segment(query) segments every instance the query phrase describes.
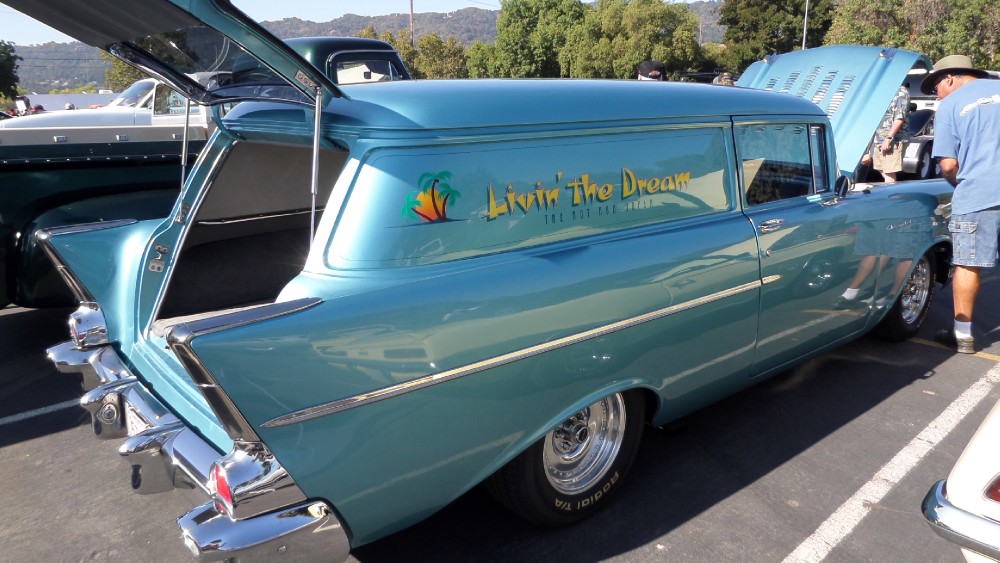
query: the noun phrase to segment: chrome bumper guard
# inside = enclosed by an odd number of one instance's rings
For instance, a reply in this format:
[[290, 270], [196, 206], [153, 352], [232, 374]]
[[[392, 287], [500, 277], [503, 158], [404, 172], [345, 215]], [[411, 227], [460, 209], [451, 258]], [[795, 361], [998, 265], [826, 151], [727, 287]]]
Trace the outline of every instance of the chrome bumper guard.
[[933, 530], [940, 536], [964, 548], [996, 560], [1000, 560], [1000, 523], [969, 512], [955, 506], [946, 497], [946, 482], [942, 480], [934, 484], [924, 499], [922, 505], [923, 514]]
[[[213, 498], [208, 483], [213, 464], [232, 456], [223, 456], [160, 403], [124, 365], [110, 345], [81, 349], [71, 341], [49, 348], [47, 355], [61, 373], [81, 373], [85, 391], [80, 404], [91, 413], [94, 433], [101, 439], [125, 438], [118, 450], [129, 470], [131, 487], [139, 494], [153, 494], [177, 489], [194, 493], [203, 500]], [[303, 501], [265, 513], [252, 513], [251, 517], [236, 519], [219, 511], [215, 500], [209, 500], [177, 520], [185, 543], [197, 559], [205, 561], [346, 560], [350, 547], [345, 530], [329, 505], [321, 501]]]

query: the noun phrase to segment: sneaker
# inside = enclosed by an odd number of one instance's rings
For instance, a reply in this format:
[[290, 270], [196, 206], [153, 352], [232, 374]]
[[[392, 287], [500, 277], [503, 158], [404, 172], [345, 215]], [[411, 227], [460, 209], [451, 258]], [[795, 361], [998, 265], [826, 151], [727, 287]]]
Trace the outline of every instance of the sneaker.
[[967, 354], [971, 354], [975, 353], [974, 346], [974, 337], [956, 338], [954, 331], [945, 329], [939, 331], [935, 334], [935, 338], [938, 342], [947, 346], [953, 349], [959, 353]]

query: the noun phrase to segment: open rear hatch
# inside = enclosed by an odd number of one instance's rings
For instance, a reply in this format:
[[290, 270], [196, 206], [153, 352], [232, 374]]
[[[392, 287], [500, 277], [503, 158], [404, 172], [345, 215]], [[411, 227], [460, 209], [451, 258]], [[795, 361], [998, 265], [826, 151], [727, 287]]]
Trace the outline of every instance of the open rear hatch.
[[226, 0], [213, 0], [197, 2], [177, 0], [47, 0], [4, 0], [6, 4], [80, 41], [107, 51], [149, 74], [160, 78], [195, 101], [206, 105], [252, 99], [298, 101], [311, 105], [319, 92], [324, 99], [343, 95], [332, 81], [283, 42], [267, 31]]

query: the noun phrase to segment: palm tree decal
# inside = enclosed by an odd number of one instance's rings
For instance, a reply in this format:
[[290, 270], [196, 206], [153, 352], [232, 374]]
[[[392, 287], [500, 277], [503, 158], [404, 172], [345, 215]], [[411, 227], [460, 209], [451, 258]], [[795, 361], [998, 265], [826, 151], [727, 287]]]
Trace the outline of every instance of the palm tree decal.
[[441, 222], [447, 222], [447, 207], [460, 197], [460, 193], [452, 188], [448, 182], [452, 179], [452, 174], [447, 171], [442, 171], [437, 174], [423, 173], [418, 180], [419, 190], [409, 193], [402, 211], [404, 217], [415, 219], [419, 218], [428, 223]]

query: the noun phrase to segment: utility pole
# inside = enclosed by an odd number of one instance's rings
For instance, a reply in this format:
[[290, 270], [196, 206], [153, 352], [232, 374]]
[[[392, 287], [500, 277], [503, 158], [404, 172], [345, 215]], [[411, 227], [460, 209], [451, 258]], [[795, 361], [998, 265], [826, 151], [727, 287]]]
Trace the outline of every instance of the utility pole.
[[414, 27], [413, 4], [413, 0], [410, 0], [410, 31], [411, 49], [415, 48], [414, 41]]
[[[806, 37], [808, 25], [809, 5], [809, 0], [806, 0], [805, 5], [804, 23], [803, 27], [802, 44], [802, 49], [805, 50], [806, 48]], [[411, 5], [413, 1], [411, 0]], [[411, 33], [412, 36], [412, 30]]]

